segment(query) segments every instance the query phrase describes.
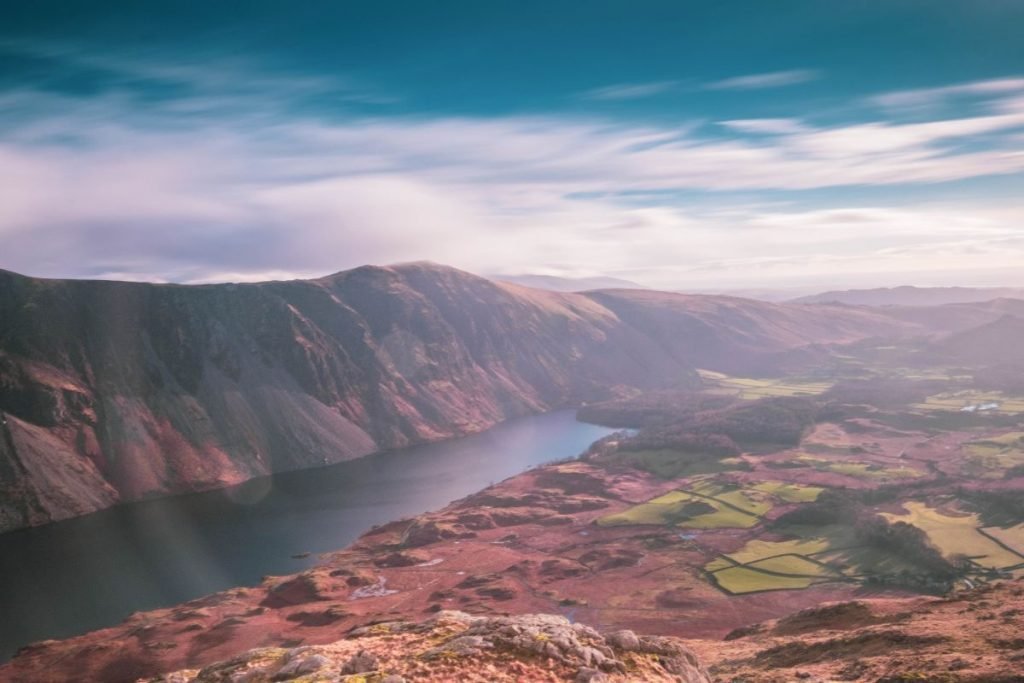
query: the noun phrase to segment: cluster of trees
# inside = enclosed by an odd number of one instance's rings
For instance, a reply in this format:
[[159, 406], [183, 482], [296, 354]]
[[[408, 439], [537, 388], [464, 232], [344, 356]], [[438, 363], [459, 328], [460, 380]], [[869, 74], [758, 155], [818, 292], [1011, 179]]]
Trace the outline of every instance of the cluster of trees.
[[820, 396], [823, 400], [840, 404], [862, 404], [882, 408], [895, 407], [922, 402], [930, 395], [942, 391], [946, 385], [942, 382], [930, 380], [926, 381], [894, 378], [847, 379], [839, 382]]
[[659, 428], [649, 428], [632, 437], [627, 438], [622, 444], [622, 450], [630, 451], [671, 449], [686, 453], [701, 454], [721, 458], [739, 455], [742, 451], [733, 439], [723, 434], [687, 431], [684, 427], [670, 426]]
[[959, 488], [957, 492], [957, 496], [968, 503], [979, 515], [985, 526], [1004, 526], [1013, 525], [1024, 521], [1024, 490], [1020, 489], [992, 490], [978, 490]]
[[734, 401], [731, 397], [688, 391], [658, 391], [638, 395], [634, 397], [591, 404], [581, 407], [577, 414], [579, 420], [616, 428], [650, 428], [671, 426], [691, 418], [700, 412], [724, 408]]
[[861, 516], [855, 523], [856, 536], [861, 543], [882, 550], [920, 569], [923, 574], [938, 582], [951, 582], [964, 574], [969, 565], [962, 562], [955, 564], [946, 558], [928, 542], [925, 532], [913, 525], [903, 522], [890, 522], [881, 516]]
[[805, 431], [816, 422], [818, 411], [817, 403], [809, 399], [797, 397], [772, 397], [735, 405], [716, 411], [707, 411], [694, 416], [688, 426], [689, 431], [724, 435], [739, 443], [770, 444], [793, 446], [798, 445]]

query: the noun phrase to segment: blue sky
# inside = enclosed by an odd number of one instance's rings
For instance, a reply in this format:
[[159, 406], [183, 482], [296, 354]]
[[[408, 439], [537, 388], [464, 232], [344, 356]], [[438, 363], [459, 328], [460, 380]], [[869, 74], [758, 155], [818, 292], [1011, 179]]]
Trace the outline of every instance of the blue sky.
[[314, 276], [365, 263], [429, 259], [488, 274], [529, 272], [568, 276], [613, 275], [664, 288], [709, 289], [936, 284], [1024, 284], [1024, 55], [1024, 4], [1010, 0], [659, 2], [250, 2], [241, 9], [224, 3], [42, 2], [7, 7], [0, 41], [0, 267], [46, 276], [103, 277], [192, 282]]

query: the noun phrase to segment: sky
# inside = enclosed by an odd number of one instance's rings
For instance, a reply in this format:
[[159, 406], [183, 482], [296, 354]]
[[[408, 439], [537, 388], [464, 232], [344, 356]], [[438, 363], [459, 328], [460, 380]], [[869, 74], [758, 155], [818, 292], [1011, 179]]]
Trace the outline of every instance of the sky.
[[260, 1], [233, 3], [35, 0], [6, 6], [0, 28], [0, 267], [36, 276], [123, 279], [190, 283], [314, 277], [368, 263], [430, 260], [489, 275], [532, 273], [568, 277], [615, 276], [657, 288], [701, 291], [918, 285], [1024, 285], [1024, 3], [1014, 0], [747, 0], [684, 1], [440, 0], [436, 2]]

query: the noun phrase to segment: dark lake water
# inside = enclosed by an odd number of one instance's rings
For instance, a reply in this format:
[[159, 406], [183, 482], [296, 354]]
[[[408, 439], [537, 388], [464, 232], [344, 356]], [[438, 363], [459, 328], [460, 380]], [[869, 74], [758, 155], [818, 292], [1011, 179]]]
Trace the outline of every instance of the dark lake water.
[[[329, 467], [275, 475], [229, 489], [127, 505], [44, 527], [0, 535], [0, 662], [8, 660], [17, 648], [35, 640], [67, 637], [118, 623], [132, 612], [168, 606], [233, 586], [257, 584], [264, 575], [291, 573], [318, 562], [316, 554], [342, 548], [375, 524], [434, 509], [538, 464], [573, 456], [613, 430], [577, 422], [572, 410], [508, 421], [482, 434], [375, 455]], [[293, 559], [292, 554], [313, 553], [308, 559]]]

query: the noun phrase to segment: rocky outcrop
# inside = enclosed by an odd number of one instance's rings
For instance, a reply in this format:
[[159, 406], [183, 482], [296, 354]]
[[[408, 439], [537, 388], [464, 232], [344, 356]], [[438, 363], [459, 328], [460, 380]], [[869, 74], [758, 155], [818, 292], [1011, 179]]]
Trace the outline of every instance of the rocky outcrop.
[[311, 281], [185, 286], [93, 281], [42, 280], [0, 272], [0, 531], [74, 516], [124, 501], [225, 486], [273, 472], [323, 465], [377, 451], [479, 431], [507, 418], [614, 396], [625, 388], [687, 387], [699, 382], [693, 367], [717, 367], [738, 358], [762, 358], [811, 343], [836, 342], [908, 330], [908, 325], [864, 311], [824, 306], [783, 306], [735, 299], [620, 290], [582, 294], [548, 292], [495, 282], [429, 263], [389, 267], [364, 267]]
[[253, 683], [296, 680], [311, 681], [380, 681], [384, 683], [448, 681], [563, 681], [582, 683], [625, 681], [671, 681], [675, 683], [709, 683], [710, 679], [691, 651], [675, 638], [639, 636], [628, 630], [605, 635], [585, 625], [575, 624], [560, 616], [536, 614], [502, 617], [478, 617], [456, 611], [445, 611], [424, 622], [387, 622], [355, 630], [345, 639], [329, 645], [258, 649], [201, 669], [176, 672], [152, 679], [152, 683], [218, 683], [227, 681]]

